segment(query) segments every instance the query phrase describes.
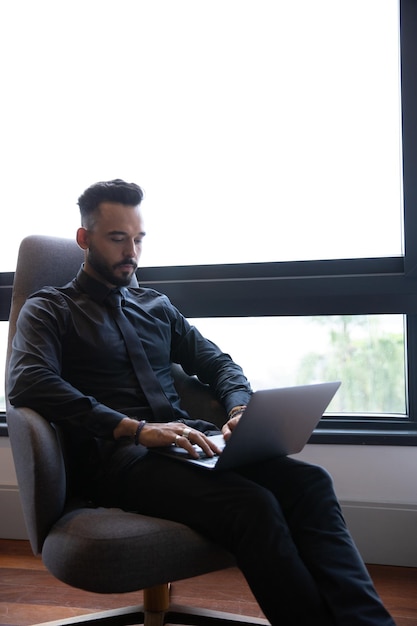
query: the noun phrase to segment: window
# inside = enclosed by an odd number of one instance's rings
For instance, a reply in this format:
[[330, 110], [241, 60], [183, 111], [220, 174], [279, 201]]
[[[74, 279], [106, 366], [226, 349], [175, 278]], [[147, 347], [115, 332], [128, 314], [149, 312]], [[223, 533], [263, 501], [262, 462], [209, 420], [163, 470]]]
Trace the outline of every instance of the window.
[[[415, 380], [417, 318], [414, 314], [417, 297], [412, 293], [417, 284], [404, 273], [404, 260], [400, 258], [338, 260], [314, 262], [163, 268], [142, 268], [139, 278], [142, 284], [156, 288], [167, 294], [182, 311], [224, 348], [230, 351], [250, 369], [260, 371], [256, 364], [250, 363], [252, 353], [264, 363], [274, 363], [267, 351], [279, 343], [278, 330], [284, 336], [291, 331], [293, 335], [293, 350], [299, 351], [299, 338], [310, 334], [308, 351], [299, 353], [298, 361], [303, 367], [292, 368], [292, 382], [296, 381], [301, 369], [305, 371], [312, 352], [316, 365], [321, 362], [326, 368], [326, 376], [331, 374], [329, 362], [335, 355], [337, 345], [331, 345], [331, 332], [337, 344], [348, 337], [352, 363], [344, 364], [340, 358], [336, 366], [343, 379], [344, 393], [338, 396], [343, 405], [336, 407], [321, 423], [313, 440], [342, 443], [392, 443], [408, 445], [416, 443], [415, 433], [417, 429], [415, 387], [411, 381]], [[284, 371], [286, 355], [279, 355], [280, 362], [272, 365], [278, 383], [286, 384]], [[366, 379], [350, 383], [352, 371], [363, 374], [365, 359], [373, 359]], [[330, 347], [318, 349], [311, 340], [312, 333], [323, 333]], [[373, 386], [372, 393], [347, 402], [346, 398], [362, 390], [367, 383]], [[261, 380], [256, 380], [256, 386], [265, 387], [265, 375]], [[381, 400], [384, 394], [390, 396], [382, 407]], [[258, 336], [262, 337], [260, 349], [255, 343]], [[310, 380], [317, 374], [310, 369]], [[269, 330], [272, 334], [266, 346]]]
[[385, 413], [402, 420], [406, 417], [406, 375], [404, 343], [405, 330], [403, 315], [355, 316], [337, 316], [291, 317], [252, 317], [196, 319], [191, 320], [205, 336], [209, 337], [229, 353], [242, 366], [254, 389], [307, 384], [327, 380], [342, 380], [342, 385], [329, 407], [327, 413], [348, 416], [367, 414], [371, 418]]
[[0, 25], [0, 51], [3, 62], [2, 140], [0, 149], [4, 181], [1, 200], [8, 211], [8, 228], [0, 233], [0, 269], [13, 272], [18, 243], [24, 234], [40, 232], [73, 237], [79, 222], [76, 200], [85, 187], [95, 181], [119, 176], [139, 182], [147, 193], [144, 208], [148, 235], [143, 257], [145, 265], [267, 262], [402, 255], [401, 155], [397, 0], [300, 0], [296, 3], [283, 0], [125, 0], [116, 7], [113, 1], [65, 2], [23, 0], [2, 5]]
[[[385, 345], [398, 367], [388, 375], [395, 391], [391, 405], [334, 407], [320, 427], [330, 440], [358, 440], [411, 443], [417, 430], [417, 409], [415, 396], [417, 328], [416, 314], [417, 221], [413, 209], [417, 202], [414, 166], [417, 157], [415, 76], [417, 71], [417, 8], [411, 0], [304, 1], [295, 3], [274, 0], [126, 1], [114, 9], [113, 2], [63, 3], [41, 0], [35, 5], [25, 0], [2, 7], [0, 42], [9, 97], [4, 106], [1, 155], [6, 187], [2, 193], [9, 221], [1, 235], [0, 270], [13, 272], [18, 241], [26, 234], [39, 232], [72, 237], [78, 225], [76, 198], [92, 181], [119, 176], [142, 183], [146, 194], [144, 209], [147, 231], [140, 281], [167, 293], [186, 315], [220, 335], [238, 327], [297, 327], [297, 335], [314, 326], [317, 335], [349, 320], [357, 343], [369, 342], [376, 327], [380, 333], [374, 354]], [[317, 377], [321, 353], [313, 345], [316, 362], [305, 376]], [[383, 389], [386, 372], [380, 367], [378, 386]], [[0, 300], [7, 303], [10, 290], [0, 291]], [[298, 370], [291, 380], [298, 383]]]

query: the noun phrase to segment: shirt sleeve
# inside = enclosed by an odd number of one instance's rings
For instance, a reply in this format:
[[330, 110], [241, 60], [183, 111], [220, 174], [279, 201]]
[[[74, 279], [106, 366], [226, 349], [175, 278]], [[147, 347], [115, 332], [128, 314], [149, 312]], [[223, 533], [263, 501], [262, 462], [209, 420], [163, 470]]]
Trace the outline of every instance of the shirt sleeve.
[[180, 363], [187, 374], [197, 376], [202, 382], [208, 384], [212, 389], [228, 413], [234, 406], [246, 405], [252, 393], [251, 387], [240, 366], [234, 362], [229, 354], [225, 353], [214, 343], [205, 337], [182, 316], [180, 312], [171, 305], [173, 318], [173, 347], [172, 358], [174, 362]]
[[93, 397], [85, 395], [62, 378], [61, 371], [61, 338], [65, 330], [69, 314], [63, 298], [56, 291], [28, 299], [19, 314], [9, 365], [7, 393], [11, 404], [18, 407], [29, 407], [39, 412], [49, 421], [58, 423], [72, 422], [94, 436], [112, 439], [114, 427], [126, 416], [100, 403]]

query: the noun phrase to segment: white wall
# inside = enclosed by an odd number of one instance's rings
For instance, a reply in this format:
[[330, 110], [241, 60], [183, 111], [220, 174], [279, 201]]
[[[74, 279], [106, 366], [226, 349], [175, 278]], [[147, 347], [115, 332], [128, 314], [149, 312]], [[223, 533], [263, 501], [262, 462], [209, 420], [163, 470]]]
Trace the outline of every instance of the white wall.
[[8, 438], [4, 437], [0, 437], [0, 533], [0, 538], [22, 539], [27, 537], [19, 501], [17, 483], [12, 455]]
[[411, 447], [351, 445], [315, 445], [308, 445], [298, 457], [306, 461], [322, 465], [332, 474], [338, 496], [341, 501], [353, 501], [379, 503], [410, 504], [417, 506], [417, 447]]
[[366, 562], [417, 567], [417, 447], [326, 445], [308, 445], [299, 456], [301, 459], [324, 466], [333, 476], [336, 492], [340, 500], [347, 523], [362, 555]]
[[[366, 562], [417, 567], [417, 447], [333, 445], [308, 445], [297, 458], [321, 465], [333, 475], [336, 492], [341, 502], [347, 523]], [[0, 438], [0, 538], [26, 538], [18, 497], [17, 482], [8, 438]]]

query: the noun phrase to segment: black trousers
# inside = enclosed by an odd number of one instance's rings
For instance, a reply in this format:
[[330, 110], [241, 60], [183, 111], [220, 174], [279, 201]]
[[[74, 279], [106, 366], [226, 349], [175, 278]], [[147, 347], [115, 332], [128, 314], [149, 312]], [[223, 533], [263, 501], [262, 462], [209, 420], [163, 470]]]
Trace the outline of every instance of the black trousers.
[[181, 522], [192, 527], [232, 552], [261, 608], [273, 626], [343, 626], [393, 626], [394, 622], [381, 603], [363, 562], [346, 527], [329, 475], [324, 469], [286, 457], [244, 467], [238, 471], [214, 472], [169, 459], [150, 452], [138, 460], [134, 445], [118, 446], [108, 462], [103, 492], [98, 487], [96, 495], [105, 504], [113, 504], [132, 511]]

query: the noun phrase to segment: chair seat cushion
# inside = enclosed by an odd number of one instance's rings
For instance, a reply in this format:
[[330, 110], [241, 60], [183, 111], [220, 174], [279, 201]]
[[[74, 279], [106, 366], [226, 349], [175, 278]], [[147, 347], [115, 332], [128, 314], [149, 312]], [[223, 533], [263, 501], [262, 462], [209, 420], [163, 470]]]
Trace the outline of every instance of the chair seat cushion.
[[230, 554], [185, 525], [165, 520], [127, 512], [114, 508], [83, 508], [74, 509], [64, 514], [51, 530], [43, 545], [42, 558], [49, 571], [60, 580], [70, 585], [84, 590], [102, 593], [124, 593], [198, 575], [235, 565], [233, 558]]

